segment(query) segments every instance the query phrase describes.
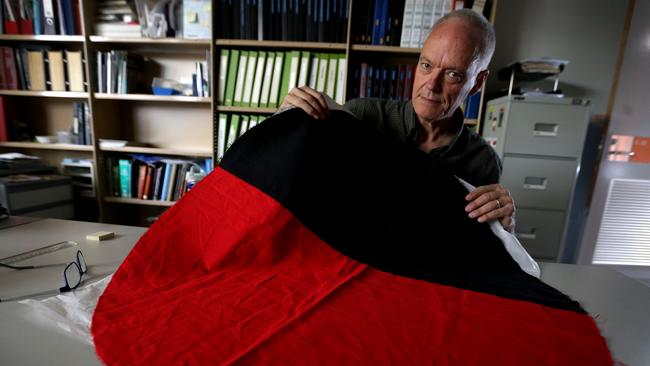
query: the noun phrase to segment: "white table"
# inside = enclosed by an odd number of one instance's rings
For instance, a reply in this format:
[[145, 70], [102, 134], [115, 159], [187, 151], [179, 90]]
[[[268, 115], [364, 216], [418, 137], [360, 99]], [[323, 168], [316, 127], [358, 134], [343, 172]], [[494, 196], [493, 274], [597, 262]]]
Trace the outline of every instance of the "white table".
[[[642, 284], [606, 267], [583, 266], [549, 263], [540, 263], [543, 280], [579, 301], [588, 312], [599, 316], [596, 320], [616, 359], [630, 366], [650, 365], [650, 290]], [[41, 246], [65, 240], [77, 241], [80, 245], [31, 259], [20, 264], [40, 264], [63, 263], [72, 261], [78, 248], [84, 253], [91, 277], [112, 274], [146, 229], [143, 228], [49, 219], [45, 219], [0, 230], [0, 258], [4, 246], [27, 247], [37, 245]], [[0, 354], [2, 365], [100, 365], [93, 348], [57, 331], [36, 324], [28, 319], [25, 306], [14, 302], [0, 303]], [[0, 298], [51, 289], [59, 285], [62, 267], [22, 271], [0, 268]], [[86, 234], [98, 231], [114, 231], [117, 238], [97, 243], [85, 240]]]
[[[82, 251], [88, 265], [89, 277], [100, 277], [113, 273], [146, 229], [145, 228], [51, 219], [44, 219], [16, 226], [0, 229], [0, 258], [6, 257], [7, 248], [27, 248], [40, 247], [67, 240], [76, 241], [78, 245], [27, 260], [16, 264], [47, 264], [72, 262], [78, 248]], [[0, 363], [4, 365], [101, 365], [92, 347], [49, 327], [40, 326], [27, 318], [26, 306], [15, 302], [0, 303]], [[54, 289], [61, 285], [63, 266], [18, 271], [0, 267], [0, 297], [16, 296]], [[86, 235], [98, 231], [114, 231], [116, 238], [100, 242], [89, 241], [85, 239]]]

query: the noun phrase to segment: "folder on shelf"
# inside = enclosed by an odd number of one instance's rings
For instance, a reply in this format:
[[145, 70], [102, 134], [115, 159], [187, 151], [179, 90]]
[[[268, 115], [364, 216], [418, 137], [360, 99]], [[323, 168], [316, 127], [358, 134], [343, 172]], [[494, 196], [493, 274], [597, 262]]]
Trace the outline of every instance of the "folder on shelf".
[[345, 104], [345, 96], [344, 98], [345, 90], [345, 78], [347, 70], [347, 60], [344, 54], [339, 54], [337, 61], [337, 67], [336, 90], [334, 98], [337, 103], [341, 104]]
[[249, 130], [256, 126], [258, 124], [259, 116], [257, 115], [251, 115], [250, 118], [249, 125], [247, 130]]
[[275, 61], [276, 52], [268, 52], [266, 62], [264, 69], [262, 86], [259, 103], [259, 107], [263, 108], [267, 108], [269, 104], [269, 99]]
[[56, 35], [57, 33], [56, 20], [54, 2], [55, 0], [43, 0], [43, 30], [44, 34], [49, 35]]
[[280, 52], [276, 52], [273, 71], [272, 76], [271, 89], [269, 95], [268, 107], [273, 108], [278, 107], [279, 101], [280, 84], [284, 62], [285, 56], [284, 52], [278, 51]]
[[227, 49], [221, 49], [220, 53], [219, 74], [217, 97], [218, 105], [223, 105], [225, 101], [225, 94], [226, 86], [228, 71], [228, 63], [230, 55], [230, 51]]
[[231, 120], [228, 128], [228, 132], [226, 146], [225, 151], [227, 151], [230, 146], [234, 143], [238, 136], [240, 120], [241, 116], [238, 114], [232, 114], [231, 116]]
[[280, 86], [280, 91], [278, 99], [278, 105], [280, 105], [288, 93], [295, 85], [297, 81], [299, 63], [300, 55], [299, 51], [286, 51], [285, 54], [285, 62], [284, 67], [282, 73], [282, 78]]
[[250, 116], [248, 115], [242, 115], [239, 128], [238, 136], [240, 137], [244, 135], [247, 131], [249, 127]]
[[309, 71], [310, 61], [311, 52], [307, 51], [302, 51], [300, 59], [300, 68], [297, 84], [296, 86], [300, 87], [307, 85], [309, 75]]
[[46, 90], [46, 84], [45, 63], [43, 51], [37, 50], [27, 50], [27, 58], [29, 81], [31, 88], [30, 90], [38, 91], [42, 91]]
[[320, 92], [325, 92], [327, 84], [327, 80], [329, 60], [329, 54], [318, 54], [319, 61], [318, 74], [316, 85], [316, 90]]
[[85, 90], [84, 85], [84, 77], [82, 55], [81, 51], [70, 51], [66, 50], [67, 71], [68, 79], [68, 87], [69, 91], [79, 92], [83, 92]]
[[232, 106], [235, 92], [235, 85], [237, 78], [237, 74], [239, 62], [239, 50], [231, 50], [229, 58], [228, 71], [224, 101], [224, 106]]
[[233, 100], [233, 106], [242, 106], [242, 99], [247, 68], [247, 64], [249, 55], [249, 51], [241, 51], [239, 58], [237, 74], [235, 85], [235, 90]]
[[251, 107], [259, 107], [260, 103], [260, 98], [262, 91], [262, 85], [265, 78], [265, 70], [267, 55], [266, 51], [259, 51], [258, 55], [256, 68], [255, 72], [255, 76], [252, 88], [252, 93], [250, 103]]
[[258, 53], [257, 51], [249, 51], [248, 61], [247, 62], [245, 79], [241, 106], [250, 106], [251, 100], [252, 95], [253, 85], [256, 75], [255, 75], [257, 63]]
[[226, 143], [228, 127], [228, 114], [223, 113], [219, 113], [218, 117], [217, 136], [217, 163], [219, 163], [223, 157], [225, 153], [226, 147]]
[[63, 51], [48, 51], [48, 62], [49, 70], [50, 86], [50, 90], [55, 91], [66, 91], [65, 82], [65, 75], [63, 57]]
[[320, 60], [318, 54], [314, 53], [313, 52], [310, 56], [310, 65], [311, 63], [308, 82], [308, 86], [313, 89], [316, 90], [319, 70], [319, 62]]
[[329, 63], [327, 73], [326, 90], [326, 94], [333, 99], [335, 98], [337, 75], [338, 59], [338, 55], [334, 54], [330, 54], [328, 61]]

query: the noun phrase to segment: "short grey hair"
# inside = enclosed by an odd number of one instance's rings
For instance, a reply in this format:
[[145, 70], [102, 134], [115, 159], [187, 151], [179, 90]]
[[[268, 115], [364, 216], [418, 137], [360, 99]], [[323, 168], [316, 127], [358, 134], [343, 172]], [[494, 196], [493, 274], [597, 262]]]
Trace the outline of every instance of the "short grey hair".
[[496, 42], [496, 38], [494, 29], [491, 23], [482, 15], [470, 9], [460, 9], [451, 12], [436, 21], [431, 30], [432, 31], [437, 27], [448, 20], [455, 19], [462, 21], [480, 33], [481, 39], [479, 46], [477, 57], [479, 57], [480, 63], [480, 69], [486, 69], [494, 53]]

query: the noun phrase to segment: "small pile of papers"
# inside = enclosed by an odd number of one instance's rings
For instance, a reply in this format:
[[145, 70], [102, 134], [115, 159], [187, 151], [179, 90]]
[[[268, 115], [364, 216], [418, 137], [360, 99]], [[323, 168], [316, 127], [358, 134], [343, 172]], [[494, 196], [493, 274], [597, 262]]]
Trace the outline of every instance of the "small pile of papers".
[[555, 59], [543, 57], [541, 58], [520, 60], [521, 65], [522, 72], [533, 73], [558, 74], [562, 72], [564, 68], [570, 61], [565, 60]]

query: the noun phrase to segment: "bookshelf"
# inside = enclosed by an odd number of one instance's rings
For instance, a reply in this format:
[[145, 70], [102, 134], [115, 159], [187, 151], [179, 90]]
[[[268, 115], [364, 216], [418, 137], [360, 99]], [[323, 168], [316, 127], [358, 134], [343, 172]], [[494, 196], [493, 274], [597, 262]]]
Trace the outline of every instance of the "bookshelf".
[[[337, 31], [330, 30], [332, 38], [325, 42], [237, 39], [220, 36], [219, 24], [215, 26], [209, 39], [145, 38], [119, 37], [99, 35], [94, 31], [99, 3], [77, 0], [81, 19], [77, 35], [28, 35], [0, 34], [0, 46], [15, 48], [37, 46], [43, 46], [49, 49], [83, 51], [83, 65], [84, 91], [20, 90], [0, 89], [0, 94], [5, 104], [12, 104], [19, 118], [27, 123], [32, 135], [56, 135], [58, 131], [69, 129], [76, 106], [72, 103], [85, 102], [88, 108], [90, 141], [87, 145], [60, 143], [45, 144], [32, 141], [12, 140], [0, 143], [0, 152], [18, 151], [38, 156], [52, 165], [59, 166], [64, 158], [85, 159], [92, 161], [96, 196], [83, 198], [86, 205], [95, 207], [81, 212], [96, 212], [96, 219], [106, 222], [125, 224], [146, 225], [174, 203], [170, 200], [127, 198], [115, 196], [109, 183], [113, 172], [108, 164], [122, 157], [134, 155], [198, 161], [209, 158], [213, 162], [217, 161], [219, 117], [238, 115], [262, 120], [276, 112], [277, 107], [268, 105], [226, 104], [218, 99], [218, 89], [220, 58], [222, 50], [275, 53], [308, 52], [315, 54], [343, 55], [345, 68], [338, 77], [343, 79], [342, 100], [349, 100], [353, 86], [353, 65], [361, 61], [415, 64], [420, 49], [416, 47], [382, 46], [358, 43], [354, 38], [355, 24], [363, 16], [355, 8], [366, 3], [361, 0], [351, 0], [347, 3], [348, 19]], [[98, 74], [104, 71], [97, 62], [98, 53], [109, 53], [113, 50], [122, 50], [145, 60], [139, 75], [149, 82], [154, 76], [174, 80], [185, 79], [195, 71], [196, 62], [208, 61], [209, 96], [154, 95], [148, 90], [129, 90], [125, 93], [111, 93], [100, 89]], [[100, 147], [99, 139], [129, 140], [145, 146]], [[220, 2], [212, 1], [212, 25], [219, 21]], [[494, 22], [497, 0], [488, 0], [486, 11]], [[467, 126], [479, 126], [480, 118], [466, 120]]]

